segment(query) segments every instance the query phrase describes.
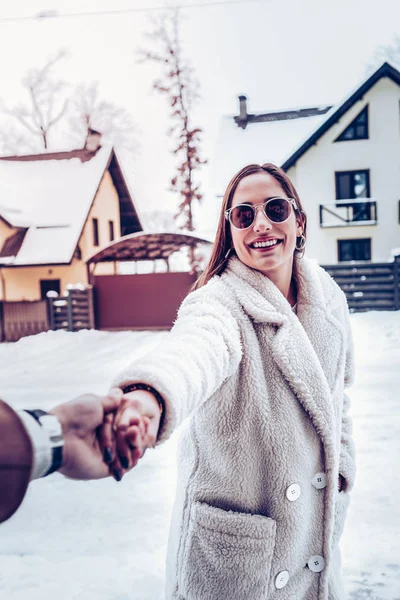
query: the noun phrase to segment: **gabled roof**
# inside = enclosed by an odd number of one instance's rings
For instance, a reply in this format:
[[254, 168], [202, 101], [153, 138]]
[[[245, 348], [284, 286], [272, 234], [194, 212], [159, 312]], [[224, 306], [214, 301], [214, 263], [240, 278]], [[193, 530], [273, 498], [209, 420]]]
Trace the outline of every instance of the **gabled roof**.
[[252, 114], [246, 114], [245, 127], [238, 116], [229, 116], [223, 117], [217, 141], [215, 156], [212, 166], [211, 186], [217, 195], [221, 195], [234, 174], [246, 164], [271, 162], [279, 165], [296, 145], [307, 137], [323, 120], [330, 106], [301, 108]]
[[322, 123], [320, 123], [311, 135], [293, 151], [290, 155], [281, 165], [284, 170], [287, 170], [294, 165], [301, 156], [322, 137], [327, 130], [331, 127], [357, 102], [381, 79], [387, 77], [400, 86], [400, 71], [388, 62], [385, 62], [369, 76], [339, 104], [333, 107], [326, 116]]
[[385, 62], [370, 75], [363, 80], [342, 102], [334, 106], [321, 106], [261, 113], [247, 114], [246, 96], [238, 96], [241, 106], [239, 115], [223, 117], [216, 147], [215, 158], [212, 165], [211, 187], [217, 195], [222, 195], [231, 177], [246, 164], [270, 162], [279, 165], [286, 171], [293, 166], [300, 157], [321, 138], [328, 129], [334, 124], [382, 78], [387, 77], [400, 86], [400, 71], [392, 64]]
[[[86, 150], [0, 158], [0, 214], [8, 223], [25, 231], [19, 250], [13, 259], [4, 244], [0, 263], [10, 266], [21, 266], [67, 264], [71, 262], [104, 173], [109, 170], [120, 199], [121, 217], [126, 233], [141, 230], [142, 226], [116, 155], [112, 148], [103, 147], [95, 153]], [[15, 251], [17, 245], [15, 240], [8, 245]]]

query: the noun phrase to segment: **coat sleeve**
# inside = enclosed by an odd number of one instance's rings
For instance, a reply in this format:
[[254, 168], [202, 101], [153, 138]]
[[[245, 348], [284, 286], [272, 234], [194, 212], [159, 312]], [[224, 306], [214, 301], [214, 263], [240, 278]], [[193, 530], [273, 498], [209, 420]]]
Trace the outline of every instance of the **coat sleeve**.
[[349, 414], [351, 403], [350, 398], [347, 393], [347, 389], [352, 385], [354, 378], [354, 357], [353, 342], [349, 318], [348, 317], [348, 310], [346, 304], [347, 326], [346, 359], [345, 365], [344, 386], [344, 394], [342, 414], [341, 439], [340, 452], [339, 473], [344, 477], [345, 481], [344, 489], [347, 491], [353, 488], [355, 476], [355, 450], [352, 432], [352, 420]]
[[203, 402], [207, 400], [238, 367], [242, 354], [239, 325], [232, 313], [236, 306], [230, 307], [224, 284], [217, 278], [211, 281], [204, 287], [190, 294], [184, 301], [179, 310], [177, 319], [166, 341], [147, 354], [138, 359], [126, 369], [114, 380], [113, 385], [121, 387], [137, 382], [145, 383], [155, 388], [163, 396], [166, 412], [162, 429], [159, 433], [158, 442], [166, 440], [178, 424]]
[[28, 435], [18, 415], [14, 412], [12, 408], [0, 400], [0, 523], [8, 519], [17, 510], [23, 499], [29, 483], [33, 460], [33, 449]]

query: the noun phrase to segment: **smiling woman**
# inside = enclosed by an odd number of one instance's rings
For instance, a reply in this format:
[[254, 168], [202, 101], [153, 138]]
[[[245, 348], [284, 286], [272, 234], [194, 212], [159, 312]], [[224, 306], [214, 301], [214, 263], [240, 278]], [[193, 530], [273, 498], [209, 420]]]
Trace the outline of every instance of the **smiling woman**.
[[[294, 281], [292, 277], [294, 252], [296, 247], [296, 238], [300, 238], [303, 232], [303, 219], [291, 207], [297, 208], [296, 201], [285, 197], [285, 193], [278, 181], [265, 169], [264, 172], [257, 172], [240, 180], [233, 195], [232, 208], [228, 212], [231, 225], [231, 232], [233, 247], [239, 259], [248, 266], [261, 272], [272, 280], [292, 305], [296, 303], [296, 294]], [[243, 208], [248, 211], [247, 207], [251, 207], [252, 218], [244, 221], [236, 218]], [[261, 204], [262, 210], [257, 209]]]
[[194, 287], [202, 287], [212, 276], [222, 272], [226, 264], [226, 258], [234, 252], [244, 264], [265, 274], [272, 280], [291, 304], [295, 304], [296, 292], [295, 280], [292, 276], [294, 255], [301, 256], [305, 251], [307, 218], [296, 190], [287, 175], [275, 165], [268, 163], [261, 166], [253, 164], [245, 167], [232, 178], [224, 195], [215, 244], [208, 266]]
[[193, 292], [184, 300], [173, 328], [165, 342], [145, 356], [139, 358], [113, 381], [127, 393], [114, 424], [120, 453], [128, 464], [138, 460], [128, 445], [145, 446], [138, 432], [139, 419], [152, 422], [158, 444], [164, 441], [185, 417], [191, 416], [181, 444], [179, 478], [169, 543], [166, 600], [291, 600], [343, 600], [344, 592], [341, 582], [339, 540], [344, 524], [355, 468], [348, 399], [344, 390], [352, 381], [353, 352], [347, 305], [339, 286], [314, 262], [303, 257], [307, 219], [296, 191], [286, 174], [272, 164], [246, 166], [230, 181], [225, 194], [211, 260]]

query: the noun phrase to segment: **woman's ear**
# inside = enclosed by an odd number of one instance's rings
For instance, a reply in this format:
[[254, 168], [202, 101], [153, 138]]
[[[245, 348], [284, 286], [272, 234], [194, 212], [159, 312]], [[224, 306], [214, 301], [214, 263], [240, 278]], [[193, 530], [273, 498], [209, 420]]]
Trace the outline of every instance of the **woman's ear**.
[[296, 236], [299, 237], [303, 234], [304, 228], [304, 219], [303, 214], [302, 212], [298, 212], [300, 213], [296, 215]]

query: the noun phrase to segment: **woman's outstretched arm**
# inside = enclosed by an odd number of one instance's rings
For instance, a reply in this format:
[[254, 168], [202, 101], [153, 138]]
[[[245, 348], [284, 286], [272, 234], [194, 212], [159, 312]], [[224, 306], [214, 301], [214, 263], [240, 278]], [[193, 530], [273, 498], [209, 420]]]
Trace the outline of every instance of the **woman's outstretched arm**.
[[[137, 359], [113, 381], [113, 385], [124, 389], [135, 383], [143, 383], [152, 388], [162, 398], [163, 410], [161, 426], [156, 435], [157, 443], [166, 440], [178, 424], [202, 403], [207, 400], [238, 367], [242, 354], [240, 333], [237, 316], [233, 313], [238, 310], [236, 304], [227, 295], [225, 285], [219, 280], [213, 280], [206, 286], [190, 294], [184, 301], [179, 310], [177, 319], [166, 341], [147, 354]], [[143, 424], [140, 420], [128, 426], [137, 428], [132, 430], [132, 438], [137, 431], [137, 446], [142, 448], [149, 445], [143, 432]], [[154, 397], [146, 403], [147, 410], [153, 411], [151, 421], [154, 425], [160, 418], [160, 406]], [[130, 393], [130, 400], [138, 400], [140, 390]], [[121, 408], [114, 426], [119, 425], [123, 409]], [[123, 427], [130, 421], [126, 417]], [[136, 447], [133, 439], [131, 441], [132, 448]], [[141, 413], [149, 418], [149, 414]], [[132, 454], [132, 462], [136, 459]]]

